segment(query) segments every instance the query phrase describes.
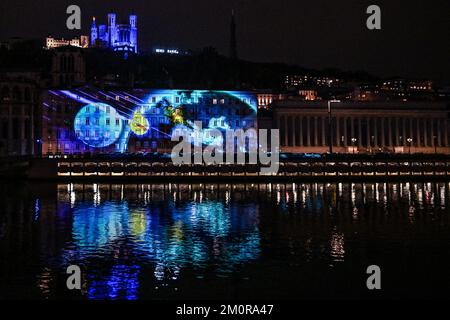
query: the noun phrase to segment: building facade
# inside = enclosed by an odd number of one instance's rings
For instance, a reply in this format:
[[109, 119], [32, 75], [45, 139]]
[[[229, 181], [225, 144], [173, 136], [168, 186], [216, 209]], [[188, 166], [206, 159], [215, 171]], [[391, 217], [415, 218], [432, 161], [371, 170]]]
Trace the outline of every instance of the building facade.
[[11, 156], [36, 155], [40, 154], [40, 138], [39, 127], [40, 123], [39, 102], [39, 86], [40, 76], [38, 72], [0, 72], [0, 156]]
[[380, 152], [403, 153], [450, 153], [450, 108], [448, 104], [433, 102], [332, 102], [329, 113], [327, 101], [313, 102], [291, 100], [277, 101], [273, 107], [272, 127], [280, 129], [280, 144], [282, 152], [315, 153], [324, 153], [329, 151], [330, 141], [332, 142], [332, 151], [340, 153], [375, 153]]
[[51, 85], [54, 87], [64, 87], [69, 88], [82, 85], [86, 82], [86, 68], [85, 61], [82, 49], [74, 47], [62, 47], [54, 50], [53, 52], [51, 70]]
[[74, 90], [45, 90], [42, 99], [42, 154], [104, 153], [149, 152], [170, 152], [175, 143], [171, 141], [173, 130], [182, 129], [189, 131], [201, 129], [204, 143], [210, 144], [216, 141], [209, 135], [210, 129], [226, 130], [238, 128], [247, 129], [257, 127], [257, 101], [255, 95], [247, 92], [227, 91], [181, 90], [137, 89], [126, 91], [105, 91], [87, 87]]
[[89, 44], [89, 37], [87, 36], [80, 36], [80, 38], [67, 39], [67, 40], [63, 38], [61, 39], [56, 39], [53, 37], [47, 37], [46, 40], [46, 49], [52, 49], [61, 47], [66, 46], [72, 46], [80, 48], [88, 48]]
[[114, 13], [109, 13], [107, 18], [108, 18], [107, 24], [102, 24], [97, 27], [95, 16], [93, 19], [91, 27], [91, 34], [90, 38], [92, 47], [102, 47], [109, 48], [115, 51], [121, 51], [138, 53], [137, 15], [130, 15], [127, 23], [119, 24], [117, 21], [117, 15]]
[[289, 89], [315, 86], [320, 87], [331, 87], [340, 85], [343, 81], [339, 78], [328, 76], [315, 76], [304, 74], [295, 74], [291, 75], [286, 75], [284, 79], [284, 86]]

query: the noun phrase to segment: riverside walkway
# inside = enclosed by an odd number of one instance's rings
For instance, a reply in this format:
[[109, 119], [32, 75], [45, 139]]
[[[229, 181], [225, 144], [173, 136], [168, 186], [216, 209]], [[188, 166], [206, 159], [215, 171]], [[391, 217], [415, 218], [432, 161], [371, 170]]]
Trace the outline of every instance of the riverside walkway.
[[[104, 155], [82, 156], [60, 156], [48, 158], [31, 158], [13, 162], [10, 166], [20, 168], [23, 177], [36, 180], [48, 179], [67, 180], [125, 180], [132, 181], [137, 180], [172, 181], [178, 180], [185, 181], [253, 181], [257, 182], [274, 181], [323, 180], [331, 181], [336, 180], [368, 180], [387, 179], [391, 180], [430, 179], [446, 180], [450, 178], [450, 155], [432, 154], [406, 154], [396, 155], [390, 154], [362, 155], [334, 154], [317, 155], [281, 154], [280, 159], [278, 174], [265, 175], [260, 173], [260, 165], [251, 164], [239, 165], [235, 164], [209, 165], [192, 164], [174, 165], [168, 156], [124, 156], [116, 157]], [[10, 173], [16, 170], [5, 170]]]

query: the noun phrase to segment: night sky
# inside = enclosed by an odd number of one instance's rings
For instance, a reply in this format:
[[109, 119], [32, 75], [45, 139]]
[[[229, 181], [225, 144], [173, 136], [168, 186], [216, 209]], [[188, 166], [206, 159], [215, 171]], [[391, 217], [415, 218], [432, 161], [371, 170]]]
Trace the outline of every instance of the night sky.
[[[415, 78], [428, 78], [449, 83], [450, 70], [450, 0], [422, 0], [418, 1], [378, 0], [316, 0], [312, 1], [296, 0], [163, 0], [129, 0], [125, 1], [85, 0], [0, 0], [0, 40], [6, 40], [10, 37], [43, 38], [49, 34], [59, 37], [78, 36], [80, 32], [67, 30], [65, 26], [66, 17], [65, 10], [70, 3], [81, 6], [83, 34], [88, 34], [92, 15], [96, 15], [98, 23], [106, 23], [106, 14], [112, 10], [117, 13], [119, 22], [131, 12], [137, 13], [141, 48], [149, 48], [155, 45], [194, 49], [210, 46], [216, 47], [220, 53], [228, 54], [230, 14], [232, 7], [236, 12], [238, 51], [239, 57], [247, 60], [265, 62], [283, 62], [319, 69], [331, 67], [351, 71], [363, 70], [379, 76], [403, 76]], [[369, 4], [378, 4], [382, 10], [382, 31], [368, 31], [365, 25], [367, 16], [365, 12]]]

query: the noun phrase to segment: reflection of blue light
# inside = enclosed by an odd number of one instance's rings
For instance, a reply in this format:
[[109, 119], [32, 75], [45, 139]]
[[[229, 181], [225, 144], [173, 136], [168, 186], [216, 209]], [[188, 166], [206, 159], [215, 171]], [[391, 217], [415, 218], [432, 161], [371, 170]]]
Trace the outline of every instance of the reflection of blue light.
[[34, 219], [34, 221], [37, 221], [39, 219], [40, 207], [40, 200], [37, 198], [35, 202]]
[[112, 267], [111, 274], [104, 280], [95, 280], [90, 284], [88, 292], [88, 299], [113, 299], [124, 298], [127, 300], [136, 300], [139, 286], [138, 275], [139, 275], [140, 267], [135, 265], [131, 266], [123, 265], [115, 265]]
[[[213, 259], [218, 272], [225, 273], [232, 272], [236, 266], [258, 257], [260, 252], [260, 237], [255, 223], [257, 211], [253, 207], [242, 205], [230, 207], [219, 201], [194, 202], [176, 207], [173, 202], [164, 202], [153, 201], [147, 206], [133, 207], [126, 202], [114, 202], [106, 201], [95, 207], [88, 203], [78, 204], [73, 210], [72, 236], [76, 248], [67, 248], [66, 255], [81, 261], [97, 257], [98, 253], [119, 255], [116, 259], [121, 259], [120, 252], [126, 252], [146, 262], [154, 263], [154, 276], [158, 281], [177, 280], [186, 265], [201, 269], [210, 266]], [[121, 295], [120, 290], [127, 290], [129, 296], [133, 298], [133, 288], [137, 286], [137, 267], [116, 266], [108, 276], [104, 276], [103, 280], [93, 279], [89, 294], [91, 298], [114, 298]], [[169, 217], [164, 213], [169, 211], [173, 214]], [[237, 238], [233, 235], [237, 233], [242, 234]], [[109, 289], [101, 289], [105, 286]]]
[[196, 203], [192, 205], [191, 210], [190, 222], [195, 226], [197, 226], [201, 228], [212, 236], [215, 237], [223, 237], [229, 234], [231, 228], [229, 212], [227, 208], [220, 202], [208, 202], [204, 203]]
[[108, 202], [95, 207], [89, 203], [76, 207], [73, 212], [73, 236], [77, 244], [80, 248], [80, 253], [87, 253], [85, 249], [97, 249], [110, 244], [114, 240], [128, 234], [128, 207], [126, 203], [118, 204]]

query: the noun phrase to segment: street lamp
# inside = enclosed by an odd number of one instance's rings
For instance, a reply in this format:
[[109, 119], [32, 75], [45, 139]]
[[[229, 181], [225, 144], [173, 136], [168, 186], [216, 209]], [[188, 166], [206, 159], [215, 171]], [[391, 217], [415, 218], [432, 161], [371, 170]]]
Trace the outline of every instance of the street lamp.
[[353, 138], [351, 139], [352, 143], [352, 145], [353, 155], [355, 152], [355, 143], [357, 140], [357, 138]]
[[47, 138], [48, 143], [47, 141], [48, 147], [47, 154], [50, 154], [52, 145], [51, 142], [51, 137], [49, 134]]
[[331, 111], [331, 104], [334, 103], [338, 103], [342, 101], [338, 100], [328, 100], [328, 122], [329, 140], [329, 153], [332, 154], [333, 150], [332, 148], [333, 144], [333, 135], [332, 131]]
[[407, 140], [409, 147], [409, 154], [411, 154], [411, 146], [413, 139], [411, 138], [407, 138]]

